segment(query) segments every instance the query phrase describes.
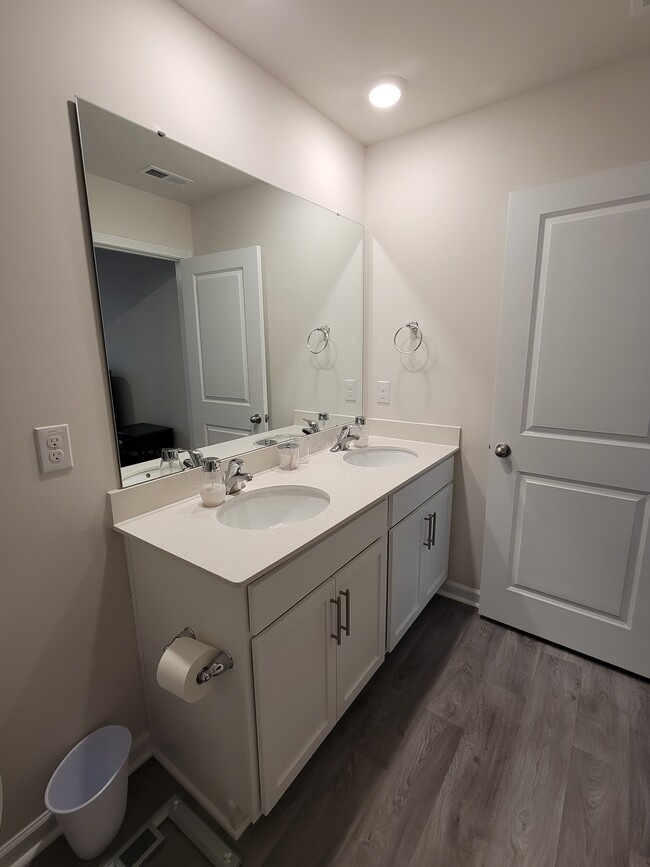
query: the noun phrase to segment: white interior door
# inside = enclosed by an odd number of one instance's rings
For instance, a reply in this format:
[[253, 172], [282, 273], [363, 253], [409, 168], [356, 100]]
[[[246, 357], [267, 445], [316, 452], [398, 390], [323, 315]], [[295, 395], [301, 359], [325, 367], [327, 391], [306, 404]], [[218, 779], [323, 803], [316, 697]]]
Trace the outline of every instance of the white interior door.
[[[504, 288], [492, 438], [480, 607], [484, 615], [642, 675], [650, 677], [650, 546], [648, 542], [650, 467], [650, 162], [512, 194], [510, 198]], [[512, 454], [500, 458], [494, 453], [496, 444], [508, 446]]]
[[[267, 399], [261, 268], [261, 248], [257, 246], [183, 259], [179, 264], [179, 275], [190, 423], [193, 447], [222, 442], [267, 429]], [[255, 416], [260, 416], [260, 422], [252, 421]]]

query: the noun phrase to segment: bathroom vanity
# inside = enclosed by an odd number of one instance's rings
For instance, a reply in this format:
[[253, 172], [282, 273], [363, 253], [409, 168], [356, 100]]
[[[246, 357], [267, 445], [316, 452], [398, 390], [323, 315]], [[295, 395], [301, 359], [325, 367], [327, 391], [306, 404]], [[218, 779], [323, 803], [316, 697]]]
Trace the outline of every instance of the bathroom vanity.
[[[453, 459], [457, 446], [370, 437], [373, 449], [334, 453], [327, 449], [312, 456], [308, 465], [290, 473], [274, 468], [255, 476], [245, 489], [214, 510], [202, 507], [198, 495], [114, 525], [125, 537], [154, 755], [235, 838], [262, 813], [268, 813], [335, 725], [446, 578], [452, 493]], [[155, 674], [163, 649], [184, 626], [190, 626], [201, 641], [231, 653], [235, 666], [206, 686], [205, 698], [190, 704], [159, 688]], [[308, 519], [261, 529], [248, 529], [255, 500], [282, 496], [291, 486], [298, 497], [316, 488], [323, 509]], [[237, 509], [237, 527], [224, 524], [226, 507]]]

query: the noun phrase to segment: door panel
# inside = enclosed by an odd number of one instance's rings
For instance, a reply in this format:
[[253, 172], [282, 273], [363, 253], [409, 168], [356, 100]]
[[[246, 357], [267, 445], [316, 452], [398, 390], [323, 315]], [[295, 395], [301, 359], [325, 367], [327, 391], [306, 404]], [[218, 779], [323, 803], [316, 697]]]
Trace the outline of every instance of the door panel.
[[203, 401], [242, 403], [250, 406], [247, 357], [247, 338], [246, 331], [243, 274], [240, 270], [195, 275], [194, 287], [198, 338], [198, 352]]
[[400, 522], [389, 531], [390, 561], [389, 565], [388, 648], [389, 652], [393, 650], [420, 612], [420, 552], [424, 541], [426, 504], [423, 504]]
[[[440, 588], [447, 577], [449, 549], [451, 508], [453, 485], [449, 484], [428, 501], [424, 506], [424, 519], [422, 523], [422, 533], [420, 547], [420, 575], [419, 598], [421, 608], [425, 606]], [[432, 527], [429, 531], [429, 522], [425, 518], [431, 514]], [[431, 548], [428, 544], [429, 533], [431, 533]]]
[[[639, 165], [511, 194], [488, 490], [480, 608], [485, 615], [640, 674], [650, 676], [650, 554], [648, 541], [650, 466], [650, 162]], [[494, 452], [495, 443], [508, 443], [511, 456], [499, 459]]]
[[648, 441], [650, 410], [647, 399], [647, 379], [650, 368], [650, 341], [647, 337], [650, 320], [650, 293], [648, 283], [650, 205], [647, 201], [589, 209], [543, 220], [538, 282], [534, 306], [527, 397], [526, 428], [600, 437], [637, 438]]
[[386, 652], [386, 567], [387, 541], [384, 536], [355, 558], [335, 575], [336, 589], [341, 599], [343, 627], [348, 627], [349, 634], [343, 632], [337, 658], [337, 715], [342, 715], [382, 663]]
[[333, 629], [332, 606], [335, 590], [335, 579], [331, 578], [252, 640], [252, 647], [255, 676], [255, 694], [263, 813], [268, 813], [336, 723], [336, 642], [329, 637]]
[[519, 489], [515, 511], [515, 549], [513, 557], [513, 587], [544, 594], [560, 603], [571, 603], [627, 622], [630, 596], [639, 561], [641, 530], [648, 498], [637, 494], [570, 482], [566, 480], [536, 478], [522, 474], [519, 478]]
[[196, 446], [219, 443], [268, 429], [267, 423], [252, 425], [251, 415], [259, 414], [263, 420], [268, 413], [261, 273], [261, 251], [259, 246], [183, 259], [179, 264], [179, 280], [183, 329], [183, 342], [192, 444]]

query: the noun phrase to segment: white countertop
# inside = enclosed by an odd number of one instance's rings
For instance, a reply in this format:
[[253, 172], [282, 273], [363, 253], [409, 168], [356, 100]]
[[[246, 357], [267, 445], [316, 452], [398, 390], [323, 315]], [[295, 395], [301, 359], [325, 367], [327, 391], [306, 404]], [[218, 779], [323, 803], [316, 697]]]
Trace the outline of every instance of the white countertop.
[[417, 452], [417, 458], [409, 462], [381, 468], [357, 467], [343, 460], [343, 454], [326, 450], [311, 456], [308, 464], [293, 471], [286, 471], [276, 468], [257, 474], [242, 492], [227, 497], [226, 501], [246, 496], [247, 492], [275, 486], [295, 485], [319, 488], [329, 495], [331, 501], [324, 511], [308, 520], [263, 530], [233, 529], [222, 524], [216, 519], [221, 507], [205, 508], [198, 495], [114, 525], [115, 529], [127, 536], [152, 545], [182, 560], [201, 568], [230, 583], [245, 585], [326, 535], [405, 484], [458, 451], [456, 446], [372, 436], [369, 445], [398, 447]]

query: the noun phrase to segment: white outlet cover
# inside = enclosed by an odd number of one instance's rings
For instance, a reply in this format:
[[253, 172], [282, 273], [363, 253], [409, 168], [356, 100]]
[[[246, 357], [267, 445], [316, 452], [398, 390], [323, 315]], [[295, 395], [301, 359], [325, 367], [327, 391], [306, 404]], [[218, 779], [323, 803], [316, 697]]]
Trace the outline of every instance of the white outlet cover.
[[345, 389], [345, 402], [356, 402], [356, 380], [352, 379], [347, 379], [344, 381]]
[[390, 404], [390, 381], [377, 381], [377, 403]]
[[62, 424], [35, 428], [34, 431], [39, 459], [41, 473], [59, 472], [73, 467], [68, 424]]

